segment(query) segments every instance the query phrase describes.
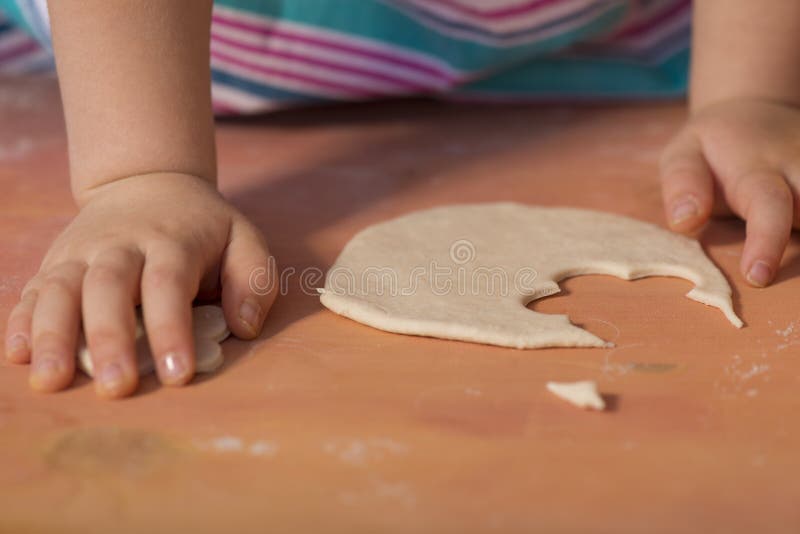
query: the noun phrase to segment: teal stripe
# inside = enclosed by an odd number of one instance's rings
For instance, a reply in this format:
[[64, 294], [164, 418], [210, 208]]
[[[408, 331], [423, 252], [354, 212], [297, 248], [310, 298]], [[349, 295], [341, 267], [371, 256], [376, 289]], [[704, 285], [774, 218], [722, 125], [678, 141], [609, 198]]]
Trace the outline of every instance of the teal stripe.
[[249, 94], [264, 98], [271, 101], [284, 102], [324, 102], [330, 100], [314, 95], [309, 95], [278, 88], [258, 82], [248, 80], [218, 69], [213, 68], [211, 72], [213, 81], [222, 85], [233, 87]]
[[511, 46], [494, 47], [468, 40], [444, 35], [390, 6], [374, 0], [362, 0], [357, 8], [345, 9], [340, 1], [322, 0], [294, 0], [290, 2], [275, 0], [216, 0], [219, 5], [333, 31], [362, 37], [404, 48], [439, 59], [457, 69], [472, 72], [515, 64], [534, 54], [541, 54], [561, 48], [575, 41], [609, 29], [623, 19], [628, 6], [620, 4], [584, 25], [542, 41]]
[[689, 50], [685, 49], [677, 53], [659, 65], [638, 64], [630, 61], [609, 59], [569, 58], [538, 59], [503, 73], [468, 84], [460, 88], [457, 93], [476, 95], [480, 94], [513, 97], [534, 97], [538, 95], [562, 95], [566, 98], [578, 96], [615, 97], [648, 96], [659, 97], [678, 96], [685, 93], [688, 82]]
[[22, 29], [31, 35], [34, 35], [34, 31], [22, 13], [17, 4], [14, 0], [0, 0], [0, 11], [2, 11], [4, 15], [11, 19], [16, 26]]

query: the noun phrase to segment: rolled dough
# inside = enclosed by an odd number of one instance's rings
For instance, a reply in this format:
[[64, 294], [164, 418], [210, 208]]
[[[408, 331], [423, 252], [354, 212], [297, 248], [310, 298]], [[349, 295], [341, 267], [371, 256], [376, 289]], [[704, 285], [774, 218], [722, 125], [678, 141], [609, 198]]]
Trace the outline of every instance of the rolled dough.
[[530, 301], [559, 292], [559, 280], [585, 274], [605, 274], [628, 280], [657, 275], [680, 277], [696, 284], [686, 297], [719, 309], [736, 328], [743, 324], [732, 309], [730, 288], [724, 276], [704, 254], [698, 242], [648, 223], [608, 213], [570, 208], [534, 207], [512, 203], [448, 205], [414, 213], [367, 228], [353, 237], [326, 275], [325, 287], [320, 290], [322, 304], [337, 313], [373, 327], [392, 332], [523, 348], [567, 346], [603, 347], [611, 344], [570, 323], [568, 316], [538, 313], [525, 307]]
[[[225, 362], [220, 343], [230, 335], [222, 310], [219, 306], [211, 305], [193, 306], [192, 313], [192, 324], [196, 355], [195, 368], [196, 373], [212, 373]], [[136, 355], [138, 371], [140, 376], [144, 376], [153, 372], [155, 368], [141, 314], [141, 309], [137, 308], [135, 339]], [[93, 362], [83, 333], [81, 333], [77, 354], [78, 367], [90, 377], [94, 376]]]

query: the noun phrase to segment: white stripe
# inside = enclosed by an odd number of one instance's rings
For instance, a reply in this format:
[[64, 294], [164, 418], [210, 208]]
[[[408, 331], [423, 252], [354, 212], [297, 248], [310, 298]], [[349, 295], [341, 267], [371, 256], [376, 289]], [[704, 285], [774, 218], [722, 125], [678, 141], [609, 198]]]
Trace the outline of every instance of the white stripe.
[[298, 61], [240, 49], [217, 41], [212, 41], [211, 50], [227, 55], [248, 63], [273, 69], [279, 69], [285, 72], [304, 76], [329, 82], [350, 86], [357, 92], [361, 90], [385, 94], [395, 94], [409, 91], [395, 84], [390, 84], [383, 81], [353, 73], [338, 71]]
[[[592, 0], [575, 0], [563, 1], [531, 10], [527, 13], [495, 19], [463, 12], [445, 4], [442, 4], [428, 0], [400, 0], [404, 3], [415, 5], [420, 10], [437, 16], [454, 23], [467, 24], [480, 30], [498, 34], [525, 30], [546, 22], [566, 16], [576, 11], [582, 10], [596, 2]], [[501, 6], [491, 5], [493, 9], [506, 7], [520, 4], [525, 2], [516, 2]], [[486, 1], [481, 5], [472, 7], [486, 7]]]
[[231, 74], [254, 82], [279, 88], [284, 88], [289, 91], [296, 91], [311, 96], [317, 96], [339, 100], [352, 100], [354, 95], [341, 91], [336, 91], [332, 89], [277, 75], [268, 75], [225, 62], [212, 57], [211, 62], [212, 67]]
[[48, 0], [34, 0], [34, 4], [35, 4], [40, 15], [42, 21], [45, 26], [48, 30], [48, 34], [51, 27], [50, 22], [48, 6]]
[[432, 89], [446, 89], [450, 84], [441, 78], [400, 65], [391, 64], [381, 60], [354, 54], [311, 43], [300, 42], [275, 35], [266, 36], [221, 25], [214, 25], [212, 29], [212, 36], [218, 35], [237, 42], [250, 45], [259, 46], [278, 52], [287, 52], [311, 58], [361, 69], [390, 76]]
[[267, 98], [258, 96], [220, 83], [214, 82], [211, 87], [212, 93], [212, 98], [215, 102], [219, 102], [228, 107], [243, 113], [249, 113], [262, 111], [282, 107], [281, 103]]
[[46, 0], [18, 0], [17, 5], [25, 19], [28, 23], [37, 40], [41, 43], [43, 47], [50, 49], [52, 48], [49, 23], [49, 19]]
[[301, 36], [326, 40], [339, 44], [377, 53], [381, 53], [402, 58], [408, 61], [425, 65], [429, 68], [440, 70], [452, 76], [457, 76], [459, 71], [440, 59], [405, 48], [388, 44], [384, 42], [334, 31], [314, 26], [274, 18], [215, 5], [213, 11], [230, 19], [257, 25], [265, 29], [284, 29], [288, 32]]

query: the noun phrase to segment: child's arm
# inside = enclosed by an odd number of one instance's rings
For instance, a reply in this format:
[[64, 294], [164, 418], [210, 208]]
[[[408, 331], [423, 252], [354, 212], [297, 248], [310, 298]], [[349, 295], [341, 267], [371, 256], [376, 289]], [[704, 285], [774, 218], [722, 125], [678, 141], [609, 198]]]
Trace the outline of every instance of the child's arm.
[[800, 2], [779, 0], [756, 2], [749, 0], [695, 0], [690, 93], [691, 119], [663, 153], [661, 169], [663, 194], [667, 216], [673, 229], [684, 231], [698, 229], [713, 213], [724, 213], [728, 208], [746, 221], [746, 241], [741, 260], [742, 273], [752, 285], [767, 285], [775, 276], [792, 228], [800, 222], [798, 187], [800, 183], [800, 107]]
[[[193, 376], [194, 360], [190, 307], [195, 295], [221, 296], [228, 326], [238, 337], [251, 338], [258, 334], [275, 292], [262, 290], [272, 265], [261, 233], [219, 195], [215, 188], [216, 172], [213, 124], [210, 100], [209, 47], [211, 0], [59, 0], [50, 4], [55, 51], [67, 125], [73, 193], [81, 211], [49, 248], [38, 273], [29, 281], [7, 322], [7, 359], [22, 363], [32, 361], [31, 386], [48, 392], [66, 387], [73, 378], [77, 336], [82, 320], [92, 358], [98, 394], [114, 397], [129, 394], [137, 385], [134, 345], [135, 304], [141, 303], [159, 377], [166, 384], [184, 384]], [[250, 286], [253, 273], [260, 274], [258, 289]]]
[[211, 107], [209, 55], [211, 0], [60, 0], [49, 3], [53, 40], [68, 132], [72, 186], [78, 205], [85, 203], [97, 188], [122, 177], [157, 172], [179, 173], [199, 177], [211, 183], [216, 182], [216, 166], [213, 118]]

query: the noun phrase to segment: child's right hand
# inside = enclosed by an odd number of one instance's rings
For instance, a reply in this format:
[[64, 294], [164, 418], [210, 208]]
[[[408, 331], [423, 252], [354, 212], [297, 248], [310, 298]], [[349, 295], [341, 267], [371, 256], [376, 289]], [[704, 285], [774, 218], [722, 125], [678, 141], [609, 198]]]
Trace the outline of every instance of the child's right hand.
[[96, 373], [95, 386], [99, 396], [120, 397], [135, 391], [138, 381], [134, 345], [135, 307], [140, 302], [158, 374], [163, 384], [180, 385], [187, 383], [194, 374], [194, 352], [191, 325], [191, 305], [195, 296], [213, 297], [221, 291], [222, 304], [230, 330], [240, 338], [251, 339], [259, 334], [265, 316], [275, 297], [275, 290], [265, 293], [250, 286], [252, 273], [275, 274], [262, 233], [240, 213], [226, 202], [210, 183], [186, 174], [150, 174], [122, 179], [94, 188], [77, 216], [51, 245], [37, 274], [25, 285], [19, 302], [8, 317], [6, 347], [7, 360], [18, 363], [31, 362], [30, 386], [39, 391], [55, 391], [67, 387], [74, 377], [76, 348], [82, 320]]

